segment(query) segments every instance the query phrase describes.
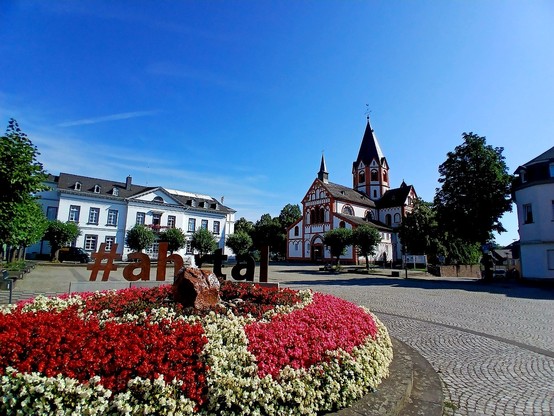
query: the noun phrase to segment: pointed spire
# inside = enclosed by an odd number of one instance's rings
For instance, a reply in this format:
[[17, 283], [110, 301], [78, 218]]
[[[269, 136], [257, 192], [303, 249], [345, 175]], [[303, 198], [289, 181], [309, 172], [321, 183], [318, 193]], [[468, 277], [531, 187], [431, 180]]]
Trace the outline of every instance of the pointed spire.
[[318, 173], [318, 179], [325, 183], [328, 183], [328, 174], [325, 161], [324, 154], [322, 154], [320, 166], [320, 169]]
[[367, 124], [359, 151], [358, 156], [355, 163], [357, 165], [362, 160], [366, 166], [367, 165], [372, 162], [370, 161], [375, 158], [380, 165], [384, 156], [378, 141], [370, 124], [369, 115], [367, 117]]

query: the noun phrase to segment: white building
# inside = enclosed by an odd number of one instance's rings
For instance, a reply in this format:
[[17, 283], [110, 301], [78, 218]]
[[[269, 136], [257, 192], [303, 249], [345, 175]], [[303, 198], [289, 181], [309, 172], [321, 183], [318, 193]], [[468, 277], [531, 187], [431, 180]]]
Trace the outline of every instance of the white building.
[[[188, 256], [193, 254], [190, 245], [191, 236], [197, 229], [204, 228], [210, 230], [218, 242], [219, 248], [224, 249], [224, 253], [230, 255], [231, 251], [225, 247], [226, 237], [234, 232], [235, 211], [210, 196], [168, 189], [158, 186], [153, 187], [133, 184], [130, 175], [125, 182], [113, 181], [62, 173], [58, 176], [49, 175], [47, 184], [51, 190], [40, 193], [40, 201], [49, 220], [57, 219], [63, 222], [71, 221], [77, 223], [82, 233], [73, 244], [89, 252], [96, 252], [102, 242], [106, 244], [108, 250], [114, 242], [118, 244], [117, 250], [124, 260], [131, 251], [125, 244], [126, 233], [137, 224], [143, 224], [157, 231], [169, 228], [179, 228], [187, 235], [188, 245], [177, 254]], [[49, 244], [43, 241], [27, 249], [28, 254], [50, 254]], [[157, 243], [148, 249], [147, 254], [157, 258]]]
[[[323, 245], [323, 237], [326, 231], [341, 227], [353, 229], [362, 224], [371, 224], [380, 232], [382, 239], [373, 260], [384, 262], [401, 260], [401, 245], [398, 239], [397, 230], [406, 214], [412, 211], [414, 202], [417, 197], [414, 187], [403, 182], [399, 188], [390, 189], [388, 163], [381, 149], [368, 118], [366, 128], [357, 158], [352, 167], [353, 187], [348, 187], [329, 182], [325, 159], [321, 159], [320, 171], [302, 201], [303, 209], [303, 217], [290, 227], [287, 234], [287, 258], [291, 260], [318, 261], [331, 261], [330, 251]], [[358, 263], [358, 256], [350, 246], [345, 254], [340, 260], [347, 263]]]
[[540, 279], [554, 279], [554, 146], [552, 148], [516, 169], [515, 173], [516, 177], [513, 189], [518, 215], [520, 246], [521, 276], [525, 278]]

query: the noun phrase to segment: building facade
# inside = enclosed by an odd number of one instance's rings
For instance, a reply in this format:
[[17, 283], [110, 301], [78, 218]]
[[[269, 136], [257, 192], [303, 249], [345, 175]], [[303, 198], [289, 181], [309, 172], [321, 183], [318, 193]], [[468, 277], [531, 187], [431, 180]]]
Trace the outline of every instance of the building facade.
[[[413, 210], [414, 203], [417, 197], [414, 187], [403, 182], [399, 188], [390, 188], [389, 166], [368, 119], [365, 131], [357, 158], [352, 166], [353, 186], [349, 187], [329, 182], [325, 158], [322, 156], [319, 172], [302, 201], [303, 217], [289, 228], [287, 234], [287, 259], [307, 261], [331, 261], [330, 251], [324, 246], [323, 239], [325, 232], [341, 227], [353, 229], [362, 224], [371, 224], [380, 232], [382, 239], [373, 260], [381, 262], [397, 261], [401, 259], [402, 250], [397, 231], [404, 217]], [[359, 263], [358, 255], [353, 248], [349, 247], [345, 255], [340, 260], [347, 263]]]
[[554, 279], [554, 146], [547, 151], [521, 166], [515, 172], [515, 179], [513, 189], [513, 196], [517, 207], [520, 241], [521, 276], [525, 278], [538, 279]]
[[[235, 211], [210, 196], [168, 189], [160, 186], [151, 187], [133, 184], [130, 176], [123, 182], [86, 177], [62, 172], [59, 176], [49, 175], [47, 183], [50, 189], [39, 194], [41, 204], [48, 219], [75, 222], [81, 230], [81, 234], [73, 244], [90, 253], [96, 252], [101, 243], [105, 243], [108, 250], [114, 243], [118, 244], [117, 252], [125, 259], [131, 251], [125, 244], [126, 233], [137, 224], [143, 224], [157, 232], [170, 228], [180, 228], [187, 236], [187, 246], [177, 253], [187, 258], [194, 254], [190, 245], [191, 235], [201, 227], [210, 230], [225, 254], [232, 254], [225, 246], [226, 237], [234, 232]], [[43, 241], [26, 250], [29, 255], [49, 254], [50, 250], [49, 244]], [[157, 258], [157, 242], [146, 251], [153, 258]]]

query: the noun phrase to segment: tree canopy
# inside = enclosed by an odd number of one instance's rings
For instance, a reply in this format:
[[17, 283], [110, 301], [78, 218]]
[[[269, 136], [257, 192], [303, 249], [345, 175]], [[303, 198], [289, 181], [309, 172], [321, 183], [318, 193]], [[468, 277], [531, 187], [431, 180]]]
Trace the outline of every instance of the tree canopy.
[[364, 256], [366, 260], [366, 269], [369, 269], [369, 256], [375, 255], [378, 246], [381, 241], [381, 236], [378, 230], [374, 227], [368, 224], [364, 224], [359, 226], [352, 231], [352, 244], [356, 246], [360, 255]]
[[128, 247], [132, 250], [136, 252], [140, 252], [153, 244], [156, 238], [155, 233], [149, 228], [141, 224], [137, 224], [127, 232], [125, 242]]
[[294, 205], [289, 203], [289, 204], [285, 205], [281, 211], [278, 218], [282, 228], [284, 232], [294, 223], [300, 219], [302, 215], [299, 205], [297, 204]]
[[325, 245], [329, 248], [331, 255], [336, 258], [336, 263], [338, 267], [340, 264], [340, 257], [345, 253], [348, 246], [352, 244], [352, 230], [345, 228], [336, 228], [325, 233], [323, 237], [323, 241]]
[[204, 228], [199, 228], [192, 236], [191, 243], [191, 247], [198, 252], [200, 256], [211, 253], [217, 249], [217, 242], [213, 234], [208, 230]]
[[43, 238], [50, 243], [51, 249], [51, 261], [57, 261], [58, 257], [59, 249], [64, 246], [71, 244], [81, 233], [81, 232], [77, 224], [73, 222], [68, 222], [64, 223], [58, 220], [54, 220], [49, 222]]
[[252, 240], [250, 236], [246, 232], [242, 231], [238, 231], [228, 237], [226, 242], [226, 246], [232, 250], [235, 255], [240, 256], [248, 254], [249, 251], [252, 245]]
[[16, 247], [29, 245], [39, 241], [46, 227], [46, 221], [43, 211], [37, 203], [34, 194], [47, 189], [44, 183], [47, 177], [42, 165], [37, 159], [39, 152], [25, 133], [23, 133], [14, 119], [10, 119], [6, 133], [0, 137], [0, 194], [0, 244], [5, 244]]
[[440, 230], [435, 209], [432, 204], [423, 200], [418, 198], [415, 202], [413, 211], [407, 214], [402, 223], [399, 229], [399, 236], [402, 243], [405, 254], [427, 255], [431, 262], [435, 261], [439, 255], [444, 254], [444, 249], [442, 245], [442, 234]]
[[501, 232], [506, 231], [499, 220], [505, 212], [511, 211], [511, 198], [510, 189], [512, 177], [508, 172], [502, 152], [504, 148], [487, 145], [485, 138], [472, 133], [463, 133], [463, 143], [447, 154], [447, 160], [439, 166], [441, 188], [436, 190], [434, 201], [436, 209], [438, 221], [443, 231], [453, 238], [472, 244], [484, 244], [492, 238], [493, 232]]
[[159, 233], [158, 241], [168, 242], [168, 250], [172, 253], [179, 250], [184, 247], [185, 247], [186, 243], [186, 237], [182, 230], [178, 228], [170, 228]]

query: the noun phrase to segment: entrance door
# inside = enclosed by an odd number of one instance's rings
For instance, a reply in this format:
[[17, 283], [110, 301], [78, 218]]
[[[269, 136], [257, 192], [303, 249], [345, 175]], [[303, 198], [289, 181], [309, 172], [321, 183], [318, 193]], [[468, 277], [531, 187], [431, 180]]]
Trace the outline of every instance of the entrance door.
[[321, 262], [323, 259], [323, 245], [319, 244], [316, 244], [312, 245], [312, 254], [311, 252], [312, 261], [317, 262]]

